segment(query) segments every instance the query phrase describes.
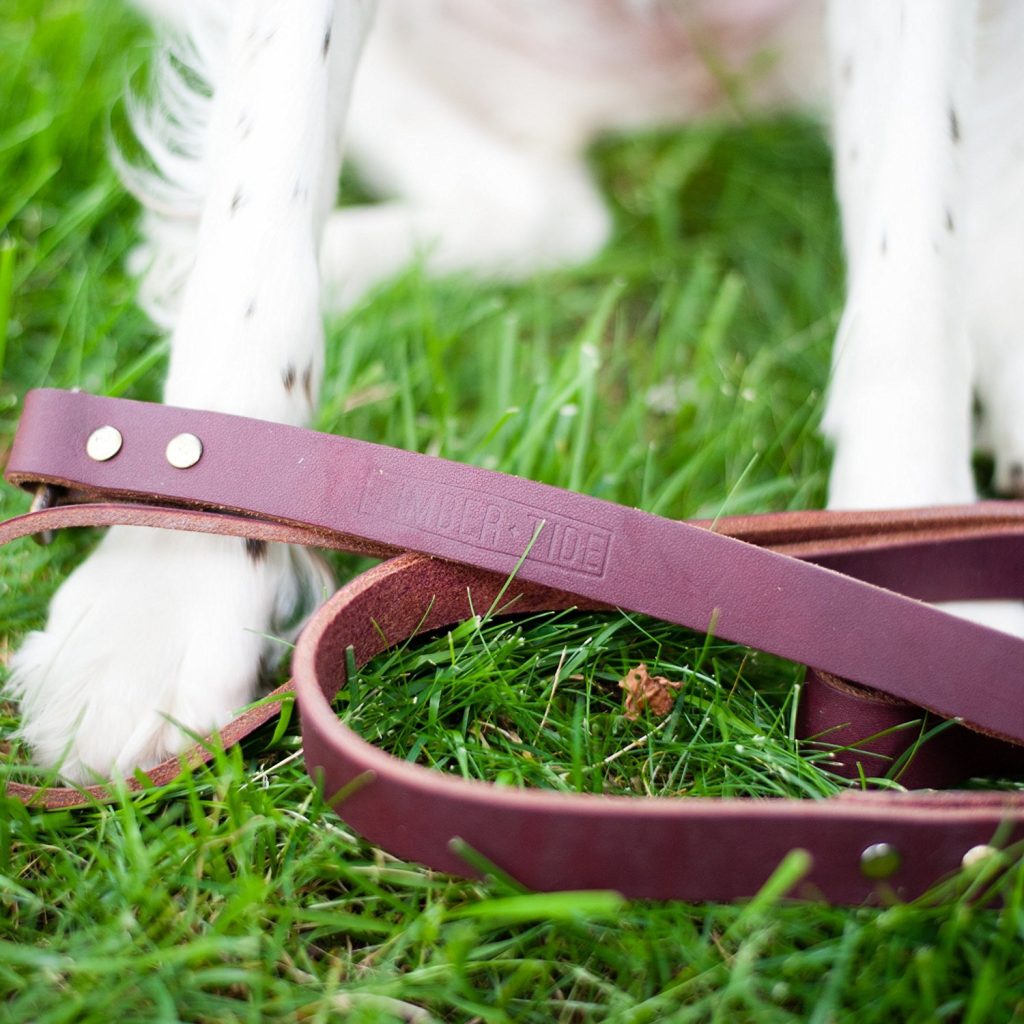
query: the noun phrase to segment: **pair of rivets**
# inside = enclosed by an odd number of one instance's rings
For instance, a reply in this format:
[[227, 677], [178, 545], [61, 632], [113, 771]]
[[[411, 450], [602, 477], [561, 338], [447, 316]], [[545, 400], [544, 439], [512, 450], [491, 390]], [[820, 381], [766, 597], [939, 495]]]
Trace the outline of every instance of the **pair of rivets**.
[[[862, 851], [860, 859], [861, 872], [866, 878], [880, 880], [892, 877], [900, 868], [902, 859], [898, 849], [890, 843], [880, 842], [869, 846]], [[968, 869], [986, 860], [998, 852], [992, 845], [981, 844], [971, 848], [962, 856], [962, 866]]]
[[[175, 468], [184, 469], [192, 467], [200, 460], [203, 450], [202, 442], [196, 435], [189, 433], [181, 433], [170, 440], [166, 448], [165, 455], [168, 463]], [[86, 452], [89, 458], [98, 462], [106, 462], [118, 454], [123, 445], [123, 437], [118, 429], [110, 425], [105, 425], [93, 431], [86, 442]]]

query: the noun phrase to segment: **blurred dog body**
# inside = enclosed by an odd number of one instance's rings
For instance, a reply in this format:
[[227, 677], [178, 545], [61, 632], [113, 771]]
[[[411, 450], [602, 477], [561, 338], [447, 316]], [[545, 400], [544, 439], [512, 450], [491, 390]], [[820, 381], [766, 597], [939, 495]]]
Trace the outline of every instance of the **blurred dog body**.
[[[344, 214], [327, 226], [324, 267], [330, 302], [347, 306], [371, 281], [395, 272], [417, 254], [432, 271], [514, 276], [585, 260], [602, 247], [611, 229], [606, 211], [585, 164], [586, 148], [603, 132], [691, 121], [712, 115], [822, 102], [824, 91], [819, 4], [791, 0], [698, 0], [687, 4], [617, 0], [582, 0], [554, 4], [531, 0], [480, 4], [467, 0], [430, 0], [424, 3], [383, 3], [360, 67], [348, 130], [351, 157], [374, 189], [399, 201], [358, 219]], [[364, 260], [348, 255], [358, 247]]]

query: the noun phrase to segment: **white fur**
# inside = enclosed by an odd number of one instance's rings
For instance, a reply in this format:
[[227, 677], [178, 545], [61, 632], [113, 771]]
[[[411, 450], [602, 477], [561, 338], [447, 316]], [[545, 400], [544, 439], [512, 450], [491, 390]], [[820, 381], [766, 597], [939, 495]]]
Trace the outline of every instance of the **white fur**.
[[225, 723], [252, 698], [252, 685], [261, 663], [274, 661], [281, 651], [267, 635], [271, 623], [291, 616], [298, 601], [296, 569], [286, 548], [274, 547], [258, 563], [246, 558], [238, 540], [159, 532], [142, 528], [116, 528], [109, 531], [95, 552], [65, 582], [52, 603], [47, 631], [31, 634], [17, 654], [11, 692], [22, 704], [22, 733], [42, 766], [59, 765], [65, 777], [87, 783], [114, 773], [130, 774], [136, 765], [151, 765]]
[[973, 113], [968, 129], [967, 181], [971, 212], [966, 225], [967, 251], [968, 311], [977, 392], [983, 413], [981, 443], [996, 459], [996, 486], [1002, 492], [1024, 496], [1024, 344], [1019, 301], [1024, 275], [1020, 259], [1020, 241], [1024, 236], [1024, 118], [1024, 80], [1020, 73], [1020, 42], [1024, 37], [1024, 6], [1011, 0], [987, 0], [983, 4], [976, 45], [978, 72]]
[[[360, 71], [351, 119], [351, 145], [363, 176], [388, 201], [331, 213], [350, 89], [373, 10], [373, 0], [145, 0], [169, 41], [155, 63], [156, 99], [130, 107], [150, 166], [140, 170], [119, 161], [125, 181], [145, 206], [142, 243], [133, 258], [144, 306], [172, 335], [166, 401], [297, 423], [308, 421], [323, 365], [320, 307], [344, 308], [415, 257], [432, 273], [463, 271], [512, 278], [591, 257], [609, 237], [609, 218], [584, 161], [585, 148], [597, 131], [743, 109], [814, 103], [824, 90], [821, 5], [809, 0], [386, 0]], [[825, 426], [836, 447], [830, 501], [835, 506], [906, 505], [971, 500], [971, 402], [976, 389], [1000, 484], [1024, 492], [1023, 348], [1017, 335], [1018, 239], [1024, 226], [1024, 134], [1016, 60], [1024, 10], [1012, 0], [831, 0], [828, 19], [837, 175], [849, 269], [849, 295], [836, 346]], [[78, 781], [151, 764], [227, 718], [252, 695], [268, 632], [312, 572], [281, 549], [253, 561], [239, 542], [115, 529], [57, 594], [45, 633], [31, 635], [13, 660], [12, 694], [22, 701], [24, 734], [39, 761]], [[1002, 625], [1024, 631], [1020, 606], [1004, 605]], [[751, 60], [767, 49], [776, 62]]]
[[[831, 0], [827, 30], [831, 52], [836, 174], [848, 265], [848, 295], [833, 353], [833, 374], [823, 428], [835, 445], [828, 500], [831, 508], [880, 508], [968, 502], [976, 497], [970, 457], [974, 444], [972, 406], [976, 396], [984, 406], [986, 440], [997, 462], [996, 485], [1024, 495], [1024, 471], [1013, 477], [1024, 453], [1024, 350], [1013, 322], [1014, 298], [1022, 283], [1016, 252], [1023, 222], [1024, 134], [1018, 126], [1012, 97], [1024, 99], [1017, 68], [1024, 10], [1009, 3], [966, 0], [859, 0]], [[1024, 605], [1008, 602], [955, 602], [946, 610], [1024, 636]]]
[[[988, 449], [996, 460], [995, 487], [1024, 497], [1024, 357], [1016, 298], [1024, 281], [1018, 251], [1024, 223], [1024, 129], [1019, 114], [1024, 101], [1019, 65], [1024, 9], [1010, 0], [864, 0], [855, 4], [832, 0], [829, 9], [836, 171], [848, 261], [848, 296], [834, 352], [832, 384], [823, 427], [836, 446], [829, 492], [832, 508], [862, 508], [970, 501], [975, 494], [970, 462], [972, 447]], [[971, 422], [975, 399], [983, 412], [979, 423]]]
[[878, 507], [970, 501], [975, 495], [970, 469], [971, 371], [963, 293], [965, 189], [964, 133], [970, 109], [975, 4], [967, 0], [864, 0], [855, 6], [837, 1], [830, 6], [830, 42], [835, 56], [835, 150], [848, 265], [848, 297], [834, 350], [833, 377], [824, 427], [836, 446], [829, 494], [832, 507]]

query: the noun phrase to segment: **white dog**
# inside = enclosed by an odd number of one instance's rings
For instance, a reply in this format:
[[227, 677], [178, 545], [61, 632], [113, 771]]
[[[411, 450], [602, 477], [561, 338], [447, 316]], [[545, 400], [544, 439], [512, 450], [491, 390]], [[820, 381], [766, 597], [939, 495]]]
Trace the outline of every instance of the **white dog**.
[[[698, 117], [721, 109], [726, 84], [739, 77], [746, 100], [760, 106], [814, 103], [831, 78], [835, 156], [849, 270], [849, 294], [837, 341], [824, 427], [835, 446], [830, 502], [837, 507], [901, 506], [972, 501], [972, 407], [977, 398], [1001, 490], [1024, 494], [1024, 346], [1018, 342], [1024, 204], [1024, 80], [1014, 62], [1024, 41], [1024, 5], [1008, 0], [833, 0], [826, 11], [812, 0], [382, 0], [366, 51], [374, 0], [148, 0], [171, 43], [157, 62], [158, 98], [135, 111], [135, 129], [156, 171], [123, 170], [147, 209], [140, 266], [146, 310], [172, 334], [166, 401], [300, 424], [308, 423], [321, 379], [322, 305], [344, 306], [418, 255], [430, 271], [511, 276], [582, 260], [598, 251], [610, 233], [608, 217], [582, 156], [600, 130]], [[287, 550], [247, 550], [239, 541], [115, 528], [58, 592], [45, 632], [31, 635], [14, 659], [10, 691], [22, 702], [24, 735], [39, 761], [78, 781], [151, 764], [189, 742], [175, 722], [201, 733], [222, 723], [251, 697], [272, 622], [292, 604], [304, 569]], [[363, 174], [391, 201], [332, 212], [345, 132]], [[1006, 606], [1007, 626], [1024, 629], [1020, 608]]]

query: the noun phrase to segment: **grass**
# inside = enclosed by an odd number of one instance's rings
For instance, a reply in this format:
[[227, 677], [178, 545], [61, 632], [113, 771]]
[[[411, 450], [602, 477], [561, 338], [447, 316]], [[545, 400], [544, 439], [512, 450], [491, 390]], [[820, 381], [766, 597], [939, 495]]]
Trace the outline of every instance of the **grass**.
[[[163, 791], [119, 799], [109, 806], [48, 814], [0, 803], [0, 1019], [15, 1021], [720, 1021], [1005, 1021], [1024, 1017], [1024, 873], [1007, 876], [1000, 911], [954, 899], [863, 910], [787, 904], [772, 891], [745, 905], [627, 904], [607, 895], [524, 895], [503, 884], [466, 884], [398, 861], [361, 842], [320, 802], [302, 770], [294, 727], [266, 732]], [[827, 153], [817, 129], [795, 120], [608, 140], [593, 157], [617, 218], [616, 242], [593, 265], [508, 288], [426, 280], [414, 269], [334, 324], [320, 428], [488, 465], [678, 517], [820, 505], [828, 460], [816, 431], [842, 279]], [[465, 626], [434, 642], [384, 656], [363, 671], [338, 708], [365, 736], [441, 770], [518, 784], [604, 792], [824, 796], [837, 786], [796, 748], [789, 727], [799, 673], [794, 667], [655, 623], [618, 616], [560, 616]], [[87, 0], [9, 0], [0, 31], [0, 385], [0, 455], [9, 444], [24, 391], [41, 384], [156, 398], [164, 359], [157, 336], [136, 309], [122, 263], [135, 233], [135, 213], [107, 166], [104, 142], [125, 78], [146, 60], [145, 34], [120, 8]], [[44, 619], [46, 600], [91, 540], [69, 534], [47, 549], [21, 544], [0, 553], [1, 655]], [[625, 720], [616, 681], [636, 662], [686, 684], [666, 719]], [[23, 511], [27, 498], [3, 487], [0, 513]], [[2, 708], [0, 728], [11, 731], [14, 708]], [[338, 559], [340, 576], [356, 570], [356, 560]]]

